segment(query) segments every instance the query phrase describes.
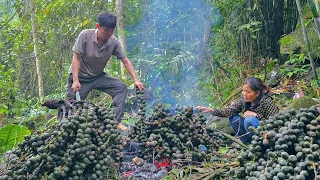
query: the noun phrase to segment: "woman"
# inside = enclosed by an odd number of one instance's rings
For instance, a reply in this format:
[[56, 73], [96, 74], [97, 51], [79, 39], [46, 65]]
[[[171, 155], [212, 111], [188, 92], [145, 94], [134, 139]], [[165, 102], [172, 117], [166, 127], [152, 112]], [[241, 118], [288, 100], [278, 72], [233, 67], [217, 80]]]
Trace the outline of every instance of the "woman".
[[[243, 84], [242, 97], [240, 100], [232, 102], [228, 107], [221, 110], [206, 107], [202, 106], [198, 106], [197, 109], [204, 113], [210, 113], [215, 116], [224, 117], [229, 117], [229, 122], [236, 134], [244, 143], [250, 143], [252, 138], [252, 134], [248, 132], [248, 126], [254, 126], [255, 128], [259, 126], [259, 120], [266, 119], [275, 114], [279, 111], [278, 107], [274, 105], [272, 97], [268, 95], [269, 91], [269, 87], [262, 83], [261, 79], [257, 78], [250, 78]], [[241, 117], [240, 113], [244, 113]]]

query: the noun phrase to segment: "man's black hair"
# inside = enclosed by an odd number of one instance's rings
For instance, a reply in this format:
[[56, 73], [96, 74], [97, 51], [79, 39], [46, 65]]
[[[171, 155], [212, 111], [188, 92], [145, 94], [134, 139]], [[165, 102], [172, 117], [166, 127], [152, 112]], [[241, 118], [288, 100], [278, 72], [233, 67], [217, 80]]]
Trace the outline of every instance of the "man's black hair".
[[108, 12], [104, 11], [100, 13], [99, 14], [97, 17], [97, 21], [98, 23], [101, 27], [110, 28], [114, 29], [116, 26], [116, 16]]

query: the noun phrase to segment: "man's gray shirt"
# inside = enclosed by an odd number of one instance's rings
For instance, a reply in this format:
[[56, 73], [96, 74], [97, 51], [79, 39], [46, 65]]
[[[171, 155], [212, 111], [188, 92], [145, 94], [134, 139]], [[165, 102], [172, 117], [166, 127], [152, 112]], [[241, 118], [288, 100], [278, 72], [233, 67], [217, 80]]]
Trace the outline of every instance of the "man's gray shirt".
[[[97, 37], [98, 29], [88, 29], [82, 31], [79, 35], [77, 39], [73, 48], [73, 51], [80, 54], [82, 58], [80, 59], [80, 63], [79, 78], [92, 78], [102, 73], [108, 61], [112, 55], [116, 56], [119, 60], [126, 56], [123, 50], [120, 42], [113, 36], [110, 37], [105, 44], [102, 45], [102, 47], [98, 46]], [[70, 67], [70, 74], [72, 71]]]

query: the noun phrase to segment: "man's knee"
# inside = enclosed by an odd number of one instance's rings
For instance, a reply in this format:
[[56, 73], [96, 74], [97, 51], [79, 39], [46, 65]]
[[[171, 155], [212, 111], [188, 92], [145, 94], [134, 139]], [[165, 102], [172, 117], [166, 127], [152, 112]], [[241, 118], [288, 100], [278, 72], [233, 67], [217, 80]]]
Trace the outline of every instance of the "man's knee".
[[123, 93], [121, 92], [126, 92], [127, 90], [127, 85], [125, 83], [121, 82], [122, 83], [119, 83], [118, 87], [117, 87], [119, 91], [119, 92]]

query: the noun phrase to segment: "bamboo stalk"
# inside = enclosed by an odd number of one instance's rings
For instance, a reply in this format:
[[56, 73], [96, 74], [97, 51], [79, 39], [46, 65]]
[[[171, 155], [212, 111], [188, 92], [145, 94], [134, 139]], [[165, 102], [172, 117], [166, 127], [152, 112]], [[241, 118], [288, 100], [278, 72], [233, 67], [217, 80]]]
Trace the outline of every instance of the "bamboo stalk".
[[315, 0], [315, 4], [317, 11], [318, 13], [319, 11], [319, 5], [318, 0]]
[[312, 68], [313, 73], [314, 77], [314, 78], [316, 81], [317, 89], [319, 86], [318, 77], [317, 75], [315, 66], [314, 61], [312, 57], [311, 51], [310, 49], [310, 45], [306, 29], [304, 22], [300, 0], [296, 0], [296, 2], [300, 18], [302, 30], [303, 30], [303, 33], [306, 45], [308, 53], [308, 54]]
[[320, 18], [316, 7], [313, 0], [308, 0], [308, 3], [312, 12], [315, 24], [316, 24], [316, 27], [319, 39], [320, 39]]
[[319, 15], [317, 9], [313, 0], [308, 0], [308, 3], [312, 12], [314, 18], [319, 18]]

